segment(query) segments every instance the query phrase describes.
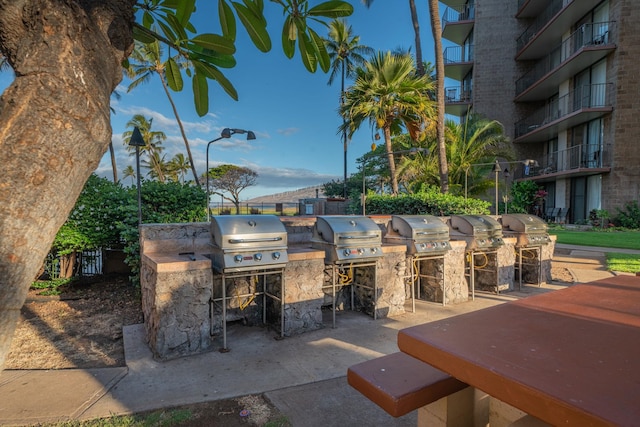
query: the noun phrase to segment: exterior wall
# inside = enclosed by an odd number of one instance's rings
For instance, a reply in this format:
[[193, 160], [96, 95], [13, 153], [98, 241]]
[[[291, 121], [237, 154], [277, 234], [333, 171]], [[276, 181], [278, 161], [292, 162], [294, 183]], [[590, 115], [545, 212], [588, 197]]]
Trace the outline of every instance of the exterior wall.
[[517, 11], [517, 1], [493, 0], [476, 1], [476, 18], [474, 28], [473, 111], [490, 119], [497, 120], [503, 125], [506, 136], [511, 139], [514, 134], [514, 112], [515, 82], [519, 75], [517, 65], [513, 58], [516, 50], [516, 35], [520, 26], [516, 19], [506, 19], [514, 16]]
[[611, 173], [603, 176], [603, 208], [615, 215], [615, 207], [624, 207], [625, 203], [640, 199], [640, 143], [638, 139], [640, 132], [640, 81], [637, 77], [638, 69], [638, 59], [640, 55], [640, 9], [636, 0], [610, 0], [610, 19], [616, 22], [618, 33], [617, 47], [608, 69], [608, 79], [615, 82], [615, 90], [614, 111], [611, 118], [611, 126], [613, 130], [613, 153]]

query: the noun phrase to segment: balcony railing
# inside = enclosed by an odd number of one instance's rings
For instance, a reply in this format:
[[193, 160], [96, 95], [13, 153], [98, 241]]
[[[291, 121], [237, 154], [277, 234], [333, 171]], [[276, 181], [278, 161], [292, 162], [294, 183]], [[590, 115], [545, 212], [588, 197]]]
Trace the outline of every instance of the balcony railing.
[[473, 45], [467, 48], [460, 46], [453, 46], [445, 48], [443, 53], [444, 61], [445, 65], [449, 65], [453, 64], [473, 62]]
[[564, 7], [565, 0], [552, 0], [552, 1], [545, 11], [537, 17], [533, 23], [517, 38], [517, 51], [519, 52], [538, 32], [542, 28]]
[[611, 100], [613, 84], [609, 83], [585, 85], [578, 89], [570, 92], [538, 110], [530, 116], [520, 121], [515, 124], [515, 136], [516, 138], [539, 129], [553, 122], [578, 111], [585, 109], [608, 107], [612, 105]]
[[471, 102], [472, 93], [471, 90], [464, 90], [459, 87], [445, 87], [446, 103], [462, 103]]
[[582, 144], [548, 154], [537, 160], [537, 166], [522, 170], [520, 175], [514, 178], [540, 177], [545, 175], [578, 172], [589, 172], [589, 169], [596, 169], [609, 168], [611, 155], [610, 144]]
[[528, 72], [516, 82], [516, 95], [519, 95], [550, 72], [560, 66], [577, 52], [582, 49], [589, 46], [597, 46], [609, 43], [610, 35], [610, 29], [614, 23], [611, 22], [585, 24], [580, 27], [569, 37], [544, 58], [536, 63], [533, 69]]
[[473, 20], [475, 17], [475, 6], [467, 4], [452, 6], [447, 7], [444, 12], [442, 18], [442, 25], [444, 26], [448, 24], [463, 21]]

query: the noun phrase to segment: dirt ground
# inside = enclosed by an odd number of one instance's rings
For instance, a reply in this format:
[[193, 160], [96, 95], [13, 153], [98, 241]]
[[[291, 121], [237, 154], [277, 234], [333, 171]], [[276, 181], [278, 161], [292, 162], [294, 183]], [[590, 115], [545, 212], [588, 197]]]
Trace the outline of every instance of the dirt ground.
[[[125, 276], [101, 276], [100, 278], [83, 280], [61, 289], [61, 294], [57, 296], [40, 296], [36, 290], [31, 290], [21, 312], [21, 317], [16, 329], [9, 354], [4, 369], [59, 369], [117, 367], [125, 365], [122, 327], [127, 325], [143, 323], [139, 289], [129, 284]], [[189, 419], [170, 425], [189, 426], [221, 425], [228, 426], [264, 426], [268, 421], [270, 426], [290, 426], [289, 421], [263, 396], [246, 396], [239, 398], [185, 406], [178, 409], [191, 411]], [[551, 268], [554, 282], [572, 283], [573, 279], [569, 271], [563, 268]], [[168, 416], [167, 410], [160, 416]]]

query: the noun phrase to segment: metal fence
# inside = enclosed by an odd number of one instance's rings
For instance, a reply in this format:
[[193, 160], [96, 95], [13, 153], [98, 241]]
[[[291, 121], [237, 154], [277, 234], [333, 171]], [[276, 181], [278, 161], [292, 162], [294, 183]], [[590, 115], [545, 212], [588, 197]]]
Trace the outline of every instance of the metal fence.
[[[103, 252], [101, 248], [74, 253], [75, 257], [74, 269], [72, 273], [73, 277], [80, 276], [90, 276], [103, 274]], [[45, 259], [43, 275], [44, 276], [51, 280], [57, 279], [61, 277], [62, 256], [53, 253], [49, 253]]]
[[[240, 214], [272, 214], [282, 216], [292, 216], [301, 214], [300, 211], [300, 204], [295, 202], [290, 202], [272, 203], [240, 203]], [[211, 203], [211, 214], [215, 215], [236, 214], [236, 206], [230, 203]]]

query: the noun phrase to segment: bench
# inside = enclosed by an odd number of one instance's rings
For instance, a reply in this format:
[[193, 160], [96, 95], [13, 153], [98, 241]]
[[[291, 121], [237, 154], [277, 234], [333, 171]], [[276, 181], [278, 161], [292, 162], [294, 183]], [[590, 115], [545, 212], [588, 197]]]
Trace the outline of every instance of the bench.
[[351, 366], [347, 373], [347, 380], [350, 385], [394, 417], [399, 417], [469, 387], [466, 384], [431, 366], [402, 352], [397, 352]]

